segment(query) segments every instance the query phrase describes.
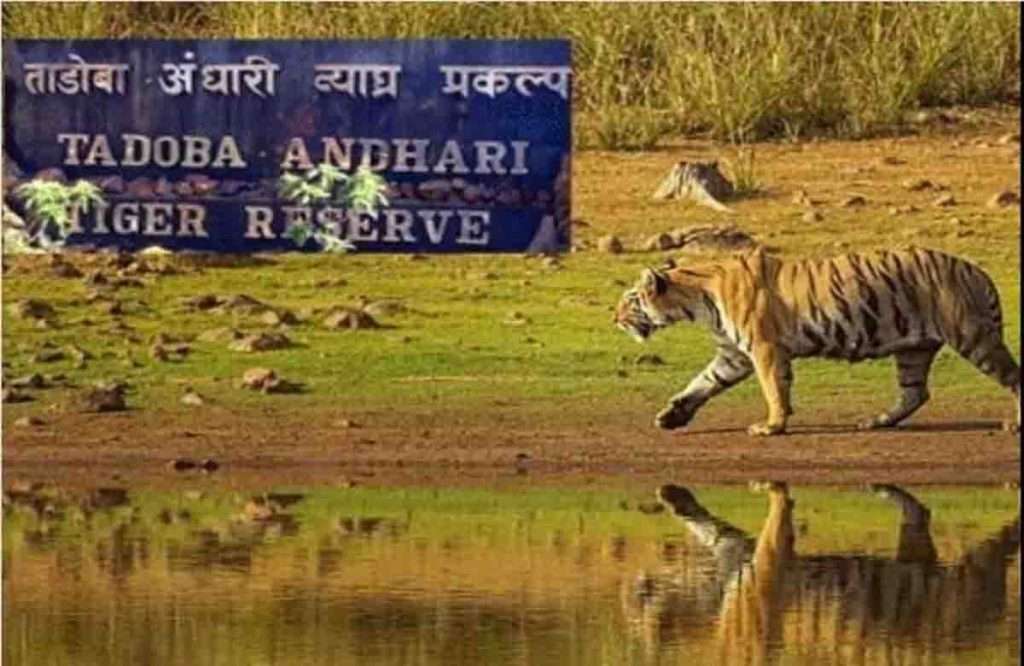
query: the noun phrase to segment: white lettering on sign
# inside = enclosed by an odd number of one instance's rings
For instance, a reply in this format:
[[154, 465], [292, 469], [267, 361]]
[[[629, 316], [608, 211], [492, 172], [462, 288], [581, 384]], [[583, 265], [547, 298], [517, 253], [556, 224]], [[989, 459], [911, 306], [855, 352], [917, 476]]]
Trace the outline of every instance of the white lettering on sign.
[[568, 85], [571, 69], [567, 67], [535, 66], [487, 66], [465, 65], [448, 65], [439, 67], [445, 79], [441, 92], [466, 98], [473, 92], [493, 98], [512, 89], [521, 96], [532, 97], [535, 88], [542, 86], [556, 93], [564, 99], [568, 99]]
[[403, 68], [399, 65], [361, 64], [347, 64], [334, 63], [314, 65], [314, 88], [321, 92], [338, 92], [352, 97], [377, 98], [387, 96], [394, 98], [398, 96], [398, 76]]
[[[207, 211], [204, 205], [189, 203], [151, 202], [120, 202], [113, 204], [98, 201], [87, 214], [75, 213], [72, 218], [71, 232], [98, 235], [114, 234], [121, 235], [140, 235], [146, 237], [195, 237], [208, 238], [208, 233], [205, 224]], [[86, 227], [91, 222], [91, 228]]]
[[245, 169], [247, 165], [233, 136], [225, 136], [218, 139], [214, 151], [214, 141], [208, 137], [187, 135], [182, 137], [163, 135], [154, 137], [138, 134], [120, 134], [121, 150], [114, 151], [107, 136], [72, 133], [59, 133], [56, 141], [64, 147], [63, 165], [68, 166], [96, 166], [145, 167], [154, 164], [161, 167], [214, 168]]
[[348, 172], [355, 163], [377, 172], [413, 173], [501, 175], [524, 175], [529, 173], [527, 162], [530, 143], [526, 141], [470, 141], [465, 148], [455, 140], [448, 140], [439, 145], [429, 139], [401, 138], [386, 140], [375, 138], [321, 137], [321, 154], [312, 153], [303, 137], [292, 137], [284, 149], [280, 166], [283, 171], [308, 170], [321, 160]]
[[263, 98], [275, 95], [275, 82], [280, 66], [261, 56], [254, 55], [246, 56], [242, 64], [211, 64], [200, 66], [195, 62], [195, 53], [187, 52], [183, 55], [184, 63], [164, 63], [161, 67], [162, 73], [158, 80], [161, 90], [166, 94], [175, 96], [192, 94], [195, 87], [195, 77], [197, 70], [201, 76], [201, 86], [204, 91], [226, 96], [240, 96], [246, 91]]
[[260, 205], [245, 205], [245, 238], [258, 241], [278, 239], [285, 236], [293, 225], [308, 225], [314, 220], [340, 238], [356, 243], [376, 242], [417, 245], [425, 240], [432, 245], [441, 245], [447, 240], [457, 245], [481, 247], [490, 244], [490, 211], [478, 209], [407, 209], [383, 208], [375, 214], [329, 206], [314, 209], [308, 206], [281, 206], [282, 224], [277, 224], [273, 207]]
[[490, 215], [489, 211], [471, 210], [459, 210], [460, 230], [454, 242], [464, 245], [486, 245], [489, 241], [489, 233]]
[[27, 63], [23, 65], [25, 87], [31, 95], [45, 95], [54, 94], [71, 95], [90, 94], [94, 88], [109, 95], [125, 95], [126, 75], [130, 68], [128, 64], [109, 64], [87, 63], [77, 54], [68, 54], [69, 63]]

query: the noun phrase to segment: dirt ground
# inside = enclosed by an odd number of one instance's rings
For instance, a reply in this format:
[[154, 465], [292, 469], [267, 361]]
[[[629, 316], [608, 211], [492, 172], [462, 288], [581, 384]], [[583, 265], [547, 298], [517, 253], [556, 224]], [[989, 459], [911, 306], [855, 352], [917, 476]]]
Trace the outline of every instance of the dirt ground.
[[[905, 484], [1006, 483], [1019, 480], [1020, 438], [1000, 430], [998, 419], [1009, 415], [1010, 403], [973, 395], [960, 401], [929, 405], [908, 427], [886, 432], [858, 432], [847, 424], [850, 405], [822, 404], [800, 417], [787, 436], [765, 439], [748, 437], [745, 426], [762, 416], [760, 398], [734, 408], [723, 405], [707, 411], [687, 430], [668, 433], [657, 430], [650, 421], [661, 404], [653, 403], [641, 414], [621, 410], [616, 394], [601, 402], [544, 402], [543, 419], [481, 412], [471, 418], [426, 408], [427, 403], [380, 407], [355, 417], [361, 427], [344, 427], [334, 410], [269, 401], [261, 406], [222, 403], [191, 411], [142, 400], [127, 412], [107, 414], [43, 413], [45, 426], [21, 429], [4, 415], [3, 452], [4, 479], [50, 479], [73, 485], [109, 482], [175, 484], [183, 478], [166, 467], [174, 457], [213, 458], [223, 466], [213, 477], [235, 484], [366, 484], [491, 485], [507, 481], [551, 484], [744, 482], [766, 478], [834, 484], [892, 481]], [[1019, 133], [1013, 142], [998, 138], [1017, 129], [1020, 112], [1014, 111], [952, 133], [851, 142], [770, 143], [758, 146], [759, 171], [770, 184], [764, 194], [735, 204], [745, 227], [795, 253], [877, 246], [907, 240], [982, 259], [1012, 289], [1004, 300], [1020, 294], [1011, 272], [1019, 269], [1019, 208], [994, 209], [985, 203], [994, 191], [1014, 185], [1019, 176]], [[715, 153], [703, 141], [644, 154], [583, 153], [574, 168], [574, 213], [591, 223], [581, 227], [577, 239], [590, 244], [602, 233], [618, 233], [633, 249], [654, 229], [705, 221], [710, 213], [695, 206], [660, 206], [649, 200], [650, 189], [680, 150], [701, 157]], [[908, 193], [899, 179], [921, 177], [952, 184], [958, 203], [953, 209], [936, 206], [936, 192]], [[792, 193], [804, 187], [823, 202], [824, 222], [804, 223], [806, 208], [791, 201]], [[868, 206], [849, 209], [837, 202], [855, 190], [870, 193]], [[868, 391], [834, 400], [864, 405], [882, 398]], [[658, 261], [656, 254], [635, 252], [622, 255], [622, 261]], [[5, 353], [20, 353], [17, 342], [5, 334]], [[526, 454], [525, 474], [517, 473], [516, 458]], [[890, 379], [877, 390], [887, 396], [894, 390]], [[911, 213], [892, 208], [912, 202]], [[602, 301], [594, 308], [606, 322]], [[386, 394], [379, 404], [395, 402]]]
[[894, 480], [904, 484], [1007, 483], [1019, 480], [1019, 437], [999, 430], [999, 423], [945, 413], [893, 431], [865, 433], [838, 426], [796, 426], [788, 436], [765, 439], [749, 437], [737, 424], [742, 415], [715, 414], [688, 431], [664, 433], [647, 424], [617, 428], [532, 427], [525, 423], [499, 430], [446, 424], [441, 419], [395, 419], [386, 427], [342, 428], [327, 418], [319, 422], [275, 410], [263, 410], [259, 415], [215, 408], [186, 418], [172, 412], [139, 411], [105, 415], [65, 415], [57, 427], [6, 433], [4, 445], [5, 482], [13, 479], [54, 480], [66, 484], [93, 484], [108, 481], [161, 486], [175, 483], [183, 476], [168, 469], [167, 463], [176, 457], [213, 458], [223, 465], [214, 475], [238, 485], [309, 485], [357, 483], [365, 485], [489, 485], [524, 476], [517, 471], [516, 456], [526, 454], [525, 475], [531, 482], [575, 485], [595, 483], [740, 482], [768, 478], [801, 483], [852, 484]]

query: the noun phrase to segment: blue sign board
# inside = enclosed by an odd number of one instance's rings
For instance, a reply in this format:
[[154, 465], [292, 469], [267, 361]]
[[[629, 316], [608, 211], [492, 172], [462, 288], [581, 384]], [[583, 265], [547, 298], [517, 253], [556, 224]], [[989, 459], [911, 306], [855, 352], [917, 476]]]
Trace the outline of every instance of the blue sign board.
[[[571, 73], [569, 42], [562, 40], [321, 40], [5, 40], [3, 52], [4, 153], [25, 177], [86, 178], [102, 186], [107, 203], [80, 217], [70, 242], [132, 249], [157, 244], [168, 248], [245, 252], [296, 249], [286, 232], [290, 225], [314, 220], [332, 224], [360, 251], [409, 252], [553, 252], [567, 249], [569, 238]], [[387, 180], [389, 203], [372, 214], [322, 205], [302, 206], [280, 198], [277, 181], [283, 173], [302, 173], [324, 161], [350, 173], [363, 165]]]

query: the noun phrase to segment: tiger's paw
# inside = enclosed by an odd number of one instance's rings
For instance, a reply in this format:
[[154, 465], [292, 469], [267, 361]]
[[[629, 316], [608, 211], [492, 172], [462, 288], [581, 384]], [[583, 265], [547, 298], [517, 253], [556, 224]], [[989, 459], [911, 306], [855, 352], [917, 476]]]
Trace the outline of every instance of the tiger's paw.
[[688, 424], [694, 416], [694, 412], [678, 406], [671, 405], [656, 415], [655, 424], [659, 429], [670, 430], [681, 428]]
[[859, 423], [856, 426], [858, 430], [868, 430], [892, 428], [896, 427], [897, 424], [890, 419], [887, 414], [881, 414], [877, 416]]
[[750, 436], [772, 436], [782, 434], [785, 432], [785, 426], [782, 424], [758, 423], [750, 426], [747, 431]]

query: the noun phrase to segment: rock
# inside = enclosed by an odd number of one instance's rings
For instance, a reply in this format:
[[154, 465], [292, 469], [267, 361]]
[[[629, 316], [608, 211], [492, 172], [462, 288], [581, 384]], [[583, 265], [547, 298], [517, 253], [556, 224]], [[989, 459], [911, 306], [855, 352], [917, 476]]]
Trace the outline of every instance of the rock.
[[361, 307], [363, 312], [375, 318], [395, 316], [408, 310], [402, 303], [396, 301], [382, 300], [367, 303]]
[[184, 181], [189, 184], [194, 194], [198, 196], [205, 196], [210, 194], [217, 188], [217, 181], [203, 174], [190, 174], [185, 177]]
[[824, 218], [820, 212], [812, 210], [805, 213], [801, 216], [801, 220], [806, 223], [816, 223], [821, 222]]
[[10, 386], [5, 386], [2, 390], [2, 404], [12, 404], [32, 401], [33, 399], [29, 394], [23, 393]]
[[70, 344], [66, 348], [70, 357], [78, 363], [83, 363], [88, 360], [92, 360], [94, 357], [90, 352], [74, 344]]
[[273, 504], [260, 498], [255, 498], [248, 501], [244, 506], [242, 512], [242, 517], [248, 520], [256, 522], [266, 521], [272, 518], [277, 514], [277, 510]]
[[597, 249], [602, 252], [613, 254], [619, 254], [624, 251], [623, 244], [616, 235], [607, 235], [599, 238], [597, 242]]
[[263, 390], [268, 386], [272, 385], [278, 381], [277, 375], [272, 369], [264, 368], [251, 368], [244, 373], [242, 379], [242, 386], [254, 390]]
[[1016, 132], [1010, 132], [999, 137], [997, 141], [998, 145], [1008, 145], [1014, 143], [1020, 143], [1020, 134]]
[[634, 360], [634, 365], [648, 365], [659, 366], [667, 364], [659, 355], [645, 353], [637, 356]]
[[914, 192], [920, 191], [931, 190], [939, 191], [947, 189], [943, 186], [927, 179], [917, 178], [905, 179], [901, 184], [904, 189]]
[[758, 245], [757, 241], [749, 234], [734, 225], [694, 225], [672, 231], [672, 235], [676, 242], [678, 247], [687, 251], [733, 251], [752, 248]]
[[171, 183], [164, 177], [158, 178], [153, 187], [155, 195], [165, 198], [171, 197], [175, 194]]
[[204, 294], [186, 298], [182, 300], [182, 305], [190, 309], [198, 311], [206, 311], [223, 305], [225, 300], [213, 294]]
[[814, 202], [809, 197], [808, 193], [802, 189], [798, 189], [793, 195], [791, 200], [793, 204], [797, 205], [809, 207], [814, 205]]
[[31, 373], [31, 374], [13, 379], [5, 383], [14, 388], [19, 388], [42, 389], [47, 388], [49, 385], [46, 379], [40, 373]]
[[241, 381], [241, 387], [266, 393], [289, 393], [301, 391], [301, 387], [299, 384], [287, 381], [279, 377], [273, 370], [265, 368], [251, 368], [245, 372]]
[[138, 198], [151, 198], [155, 196], [155, 189], [154, 182], [150, 179], [146, 177], [139, 177], [127, 182], [125, 188], [127, 193]]
[[865, 197], [861, 195], [852, 195], [840, 201], [840, 207], [846, 208], [855, 207], [860, 207], [866, 205], [867, 201]]
[[117, 175], [113, 175], [102, 178], [97, 185], [107, 194], [120, 194], [124, 192], [125, 188], [125, 182], [122, 176]]
[[219, 196], [234, 196], [245, 190], [249, 187], [248, 183], [238, 180], [228, 179], [220, 182], [216, 189]]
[[447, 199], [451, 193], [451, 185], [446, 179], [433, 179], [427, 181], [421, 182], [416, 189], [419, 196], [424, 199], [431, 201], [443, 201]]
[[198, 340], [205, 342], [221, 342], [238, 340], [244, 338], [245, 334], [236, 329], [228, 327], [221, 327], [223, 328], [212, 329], [204, 332], [198, 336]]
[[179, 472], [191, 471], [197, 468], [197, 463], [193, 460], [189, 458], [177, 458], [168, 462], [168, 468], [174, 471]]
[[54, 349], [45, 349], [38, 352], [31, 357], [30, 362], [35, 363], [49, 363], [64, 360], [65, 355], [62, 351]]
[[128, 504], [128, 493], [126, 489], [113, 487], [100, 487], [92, 491], [88, 496], [84, 502], [88, 507], [94, 510], [98, 510], [114, 508]]
[[124, 314], [123, 306], [121, 302], [117, 300], [111, 300], [109, 301], [104, 301], [99, 303], [98, 308], [101, 313], [111, 316], [119, 316]]
[[36, 180], [51, 182], [67, 183], [67, 179], [65, 174], [61, 168], [48, 168], [39, 171], [32, 177]]
[[228, 310], [250, 314], [256, 314], [264, 311], [270, 309], [268, 305], [252, 297], [245, 294], [237, 294], [222, 302], [221, 307]]
[[921, 210], [915, 206], [911, 205], [903, 205], [901, 206], [893, 207], [889, 209], [890, 215], [895, 216], [915, 213]]
[[205, 398], [190, 388], [187, 388], [180, 401], [183, 404], [189, 406], [204, 406], [206, 402]]
[[399, 198], [401, 199], [412, 200], [417, 198], [417, 189], [415, 184], [410, 182], [403, 182], [398, 185]]
[[54, 308], [45, 301], [38, 299], [24, 299], [15, 303], [12, 308], [12, 313], [16, 318], [23, 319], [46, 319], [54, 315]]
[[942, 208], [943, 207], [951, 207], [956, 205], [957, 203], [953, 195], [951, 194], [944, 194], [939, 197], [933, 201], [933, 206]]
[[672, 236], [666, 233], [660, 233], [650, 237], [644, 242], [643, 247], [645, 251], [662, 251], [671, 249], [676, 247], [676, 243]]
[[38, 427], [46, 424], [42, 420], [34, 416], [25, 416], [14, 421], [14, 425], [17, 427], [24, 428]]
[[512, 188], [503, 188], [496, 195], [495, 200], [499, 205], [512, 207], [521, 205], [523, 201], [522, 193], [518, 189]]
[[85, 412], [95, 412], [100, 413], [126, 410], [124, 395], [125, 388], [123, 384], [117, 383], [106, 384], [99, 383], [81, 393], [79, 397], [79, 410]]
[[82, 272], [73, 265], [61, 261], [54, 264], [51, 269], [51, 274], [55, 277], [65, 279], [74, 279], [82, 277]]
[[991, 208], [998, 208], [1021, 204], [1019, 195], [1012, 191], [1005, 190], [997, 193], [987, 202], [987, 206]]
[[379, 328], [379, 324], [370, 314], [363, 311], [347, 308], [341, 308], [333, 310], [323, 321], [324, 326], [331, 330], [348, 329], [354, 330], [361, 329], [372, 329]]
[[260, 318], [261, 322], [268, 326], [291, 325], [297, 325], [299, 321], [295, 314], [290, 311], [282, 309], [271, 309], [263, 313]]
[[522, 313], [518, 311], [511, 311], [503, 322], [505, 325], [522, 326], [529, 324], [530, 320]]
[[292, 346], [292, 342], [285, 334], [270, 332], [265, 332], [244, 337], [229, 344], [229, 349], [236, 351], [246, 352], [269, 351], [283, 349]]
[[87, 286], [103, 286], [109, 284], [109, 280], [106, 274], [100, 270], [96, 270], [90, 272], [86, 277], [84, 281]]

